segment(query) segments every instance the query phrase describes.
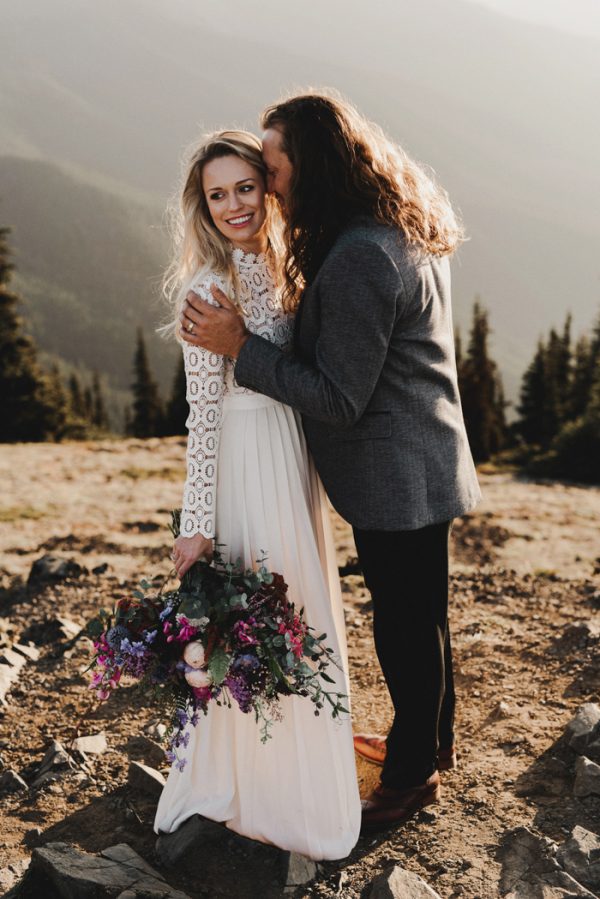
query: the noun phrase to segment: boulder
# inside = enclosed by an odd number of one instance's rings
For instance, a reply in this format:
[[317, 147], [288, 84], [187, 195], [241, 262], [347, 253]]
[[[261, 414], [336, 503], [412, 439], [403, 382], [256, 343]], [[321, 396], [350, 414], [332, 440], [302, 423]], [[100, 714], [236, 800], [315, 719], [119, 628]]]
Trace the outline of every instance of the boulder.
[[184, 821], [177, 830], [171, 833], [160, 834], [156, 842], [155, 849], [156, 856], [160, 863], [166, 867], [172, 867], [189, 852], [196, 848], [207, 846], [226, 840], [232, 834], [223, 826], [196, 814]]
[[71, 578], [78, 578], [84, 573], [84, 569], [77, 563], [71, 559], [64, 558], [50, 554], [46, 554], [34, 562], [29, 573], [28, 582], [28, 586], [40, 586], [47, 583], [59, 582]]
[[128, 774], [128, 783], [132, 788], [145, 793], [158, 801], [166, 781], [163, 775], [155, 769], [136, 761], [131, 761], [129, 765]]
[[19, 774], [11, 769], [10, 769], [0, 774], [0, 795], [10, 793], [20, 792], [28, 790], [28, 785]]
[[315, 861], [295, 852], [282, 852], [281, 859], [281, 877], [284, 889], [284, 893], [295, 893], [298, 887], [306, 884], [314, 879], [317, 874], [317, 865]]
[[369, 899], [440, 899], [439, 894], [435, 891], [418, 875], [405, 869], [399, 865], [395, 865], [380, 875], [372, 882], [370, 891], [368, 895]]
[[595, 834], [577, 825], [573, 830], [570, 838], [559, 849], [556, 856], [563, 869], [576, 880], [583, 885], [595, 891], [600, 890], [600, 838]]
[[589, 744], [600, 738], [600, 704], [590, 702], [582, 705], [578, 710], [574, 718], [568, 723], [565, 733], [568, 744], [574, 751], [580, 754], [585, 752]]
[[190, 899], [187, 895], [170, 887], [161, 874], [152, 868], [125, 843], [104, 850], [100, 856], [89, 854], [65, 843], [55, 842], [33, 850], [31, 863], [22, 884], [23, 895], [54, 895], [66, 899], [97, 899], [102, 896], [126, 899]]
[[557, 845], [550, 840], [535, 834], [526, 827], [518, 827], [506, 833], [503, 839], [499, 855], [502, 865], [500, 884], [500, 894], [507, 899], [551, 899], [582, 897], [582, 899], [596, 899], [591, 893], [560, 867], [556, 857]]
[[588, 796], [600, 796], [600, 765], [583, 756], [579, 756], [577, 760], [575, 770], [574, 795], [578, 798], [584, 798]]
[[136, 735], [129, 738], [126, 748], [130, 758], [134, 760], [141, 760], [146, 764], [155, 767], [166, 764], [165, 751], [163, 747], [154, 741], [142, 735]]
[[79, 737], [73, 740], [71, 744], [71, 748], [85, 754], [102, 754], [107, 751], [108, 747], [105, 731], [97, 734]]
[[70, 770], [74, 770], [78, 767], [72, 757], [67, 753], [62, 744], [58, 741], [52, 741], [42, 760], [31, 786], [36, 789], [47, 783], [55, 780]]

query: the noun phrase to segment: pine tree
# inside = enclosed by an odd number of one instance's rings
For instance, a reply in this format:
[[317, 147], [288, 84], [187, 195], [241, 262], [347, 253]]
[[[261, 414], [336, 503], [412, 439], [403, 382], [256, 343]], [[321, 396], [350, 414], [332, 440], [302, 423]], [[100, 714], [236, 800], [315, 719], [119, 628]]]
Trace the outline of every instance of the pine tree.
[[85, 420], [86, 414], [83, 391], [80, 380], [77, 374], [72, 373], [69, 378], [68, 386], [69, 390], [69, 395], [70, 407], [72, 416], [80, 420]]
[[503, 447], [506, 438], [505, 403], [500, 376], [496, 364], [489, 356], [488, 340], [490, 331], [487, 312], [477, 300], [473, 309], [473, 320], [466, 355], [459, 366], [459, 386], [466, 428], [473, 457], [478, 462], [484, 461]]
[[12, 266], [9, 261], [8, 236], [11, 230], [0, 227], [0, 442], [37, 441], [59, 438], [61, 425], [61, 411], [55, 405], [51, 380], [43, 372], [38, 361], [36, 348], [32, 339], [24, 333], [22, 321], [17, 313], [19, 297], [9, 289]]
[[97, 427], [104, 430], [108, 428], [108, 418], [106, 409], [106, 405], [98, 372], [94, 370], [92, 384], [92, 423]]
[[137, 331], [137, 342], [134, 360], [134, 382], [132, 386], [133, 396], [131, 428], [134, 436], [142, 438], [161, 435], [164, 430], [164, 413], [157, 385], [151, 374], [143, 334], [141, 328]]
[[166, 433], [170, 435], [182, 435], [187, 433], [186, 422], [189, 412], [189, 407], [186, 398], [186, 377], [183, 353], [179, 359], [173, 381], [171, 396], [167, 408], [166, 429]]
[[457, 371], [460, 372], [463, 361], [462, 342], [462, 338], [461, 333], [459, 328], [455, 328], [454, 344], [455, 350], [455, 356]]
[[523, 377], [520, 394], [520, 405], [516, 408], [520, 417], [517, 423], [517, 430], [528, 444], [546, 446], [549, 441], [551, 428], [548, 421], [547, 404], [548, 393], [546, 379], [546, 365], [547, 349], [545, 343], [540, 339], [533, 359]]
[[93, 395], [91, 386], [87, 385], [83, 394], [83, 399], [84, 419], [91, 424], [93, 420], [94, 408]]
[[593, 378], [593, 368], [592, 345], [589, 337], [584, 334], [578, 340], [575, 346], [572, 370], [572, 375], [569, 393], [568, 410], [568, 418], [572, 420], [582, 416], [589, 402]]

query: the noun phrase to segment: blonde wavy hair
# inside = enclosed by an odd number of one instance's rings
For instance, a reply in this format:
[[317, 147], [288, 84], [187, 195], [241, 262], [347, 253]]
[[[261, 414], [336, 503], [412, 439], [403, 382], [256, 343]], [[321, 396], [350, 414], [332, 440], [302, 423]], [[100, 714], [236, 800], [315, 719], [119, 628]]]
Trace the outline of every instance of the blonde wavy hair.
[[[223, 276], [228, 294], [235, 302], [239, 296], [237, 272], [232, 259], [233, 246], [215, 226], [209, 210], [202, 184], [203, 171], [206, 164], [215, 159], [227, 156], [236, 156], [250, 164], [266, 181], [266, 170], [262, 157], [262, 144], [258, 137], [247, 131], [232, 130], [216, 132], [205, 135], [200, 144], [191, 153], [185, 166], [179, 201], [168, 210], [169, 225], [172, 241], [172, 259], [163, 279], [163, 292], [171, 311], [168, 322], [157, 330], [165, 336], [176, 336], [184, 300], [193, 280], [215, 273]], [[278, 204], [271, 196], [265, 195], [266, 225], [271, 259], [278, 284], [282, 279], [282, 260], [284, 255], [283, 224]]]
[[340, 231], [354, 215], [365, 214], [382, 223], [397, 227], [404, 235], [409, 244], [424, 255], [442, 256], [453, 252], [464, 239], [463, 229], [445, 191], [435, 180], [432, 172], [412, 159], [403, 148], [388, 138], [380, 127], [360, 114], [356, 108], [334, 91], [310, 92], [285, 99], [267, 108], [263, 113], [261, 123], [264, 129], [275, 128], [281, 132], [283, 149], [293, 166], [291, 188], [285, 204], [287, 255], [285, 264], [286, 304], [290, 309], [297, 305], [300, 285], [311, 283]]

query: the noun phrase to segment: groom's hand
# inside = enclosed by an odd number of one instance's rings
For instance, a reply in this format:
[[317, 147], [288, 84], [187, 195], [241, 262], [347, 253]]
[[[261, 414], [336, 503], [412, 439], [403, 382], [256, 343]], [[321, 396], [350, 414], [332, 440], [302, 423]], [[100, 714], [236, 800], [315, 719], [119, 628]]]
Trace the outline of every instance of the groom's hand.
[[188, 291], [180, 319], [181, 324], [180, 331], [181, 338], [192, 345], [203, 347], [209, 351], [236, 359], [242, 347], [250, 335], [246, 328], [243, 320], [236, 307], [223, 292], [213, 284], [210, 289], [213, 297], [219, 305], [215, 306], [204, 300], [192, 291]]

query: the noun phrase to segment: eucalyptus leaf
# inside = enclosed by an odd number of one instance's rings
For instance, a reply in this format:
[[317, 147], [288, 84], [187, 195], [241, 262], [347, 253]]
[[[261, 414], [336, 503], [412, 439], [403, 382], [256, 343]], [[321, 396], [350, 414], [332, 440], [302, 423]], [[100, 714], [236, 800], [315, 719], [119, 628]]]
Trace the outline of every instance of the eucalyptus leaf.
[[213, 680], [214, 684], [218, 686], [224, 681], [231, 661], [231, 655], [225, 652], [222, 647], [217, 646], [213, 651], [208, 662], [208, 668]]

